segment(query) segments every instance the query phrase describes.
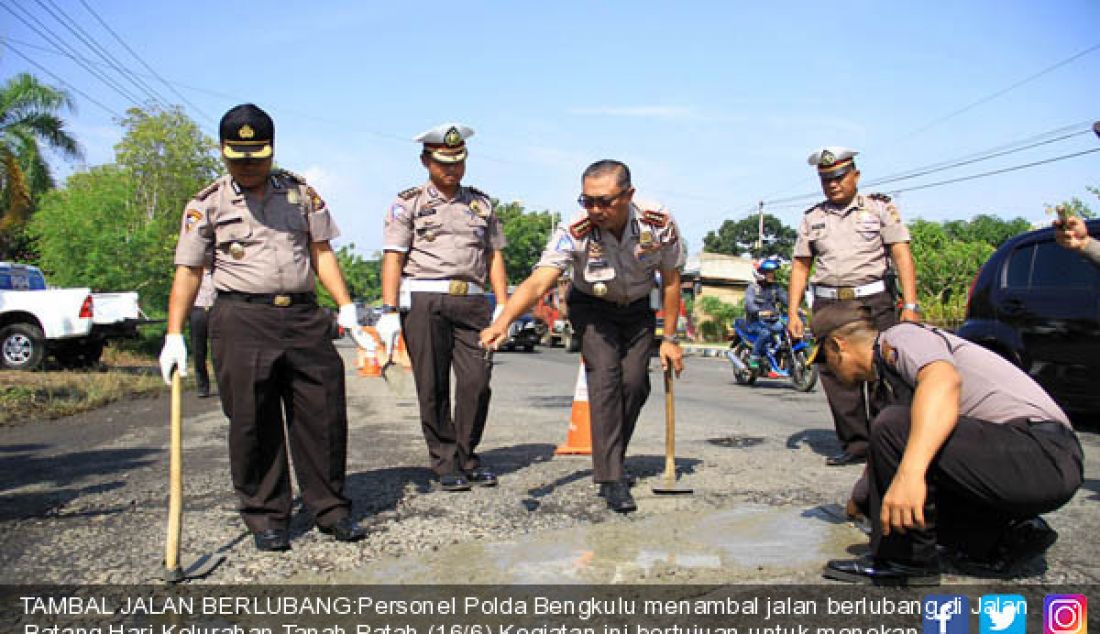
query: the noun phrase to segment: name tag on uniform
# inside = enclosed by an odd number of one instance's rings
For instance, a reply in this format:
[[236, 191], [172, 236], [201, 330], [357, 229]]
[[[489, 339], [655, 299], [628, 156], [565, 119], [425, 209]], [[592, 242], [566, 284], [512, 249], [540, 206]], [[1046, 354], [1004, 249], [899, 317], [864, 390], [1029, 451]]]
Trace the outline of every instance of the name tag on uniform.
[[423, 209], [417, 212], [416, 218], [420, 218], [430, 216], [436, 214], [437, 210], [434, 208], [426, 208], [428, 209]]
[[822, 229], [826, 228], [826, 223], [817, 223], [819, 224], [814, 224], [810, 226], [811, 230], [815, 230]]

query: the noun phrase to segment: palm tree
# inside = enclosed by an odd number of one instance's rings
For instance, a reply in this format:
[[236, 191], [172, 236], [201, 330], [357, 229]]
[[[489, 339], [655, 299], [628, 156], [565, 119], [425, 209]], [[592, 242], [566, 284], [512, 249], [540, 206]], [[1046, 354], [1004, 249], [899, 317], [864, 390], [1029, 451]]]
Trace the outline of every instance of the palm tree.
[[0, 89], [0, 257], [4, 256], [5, 246], [15, 234], [20, 234], [39, 196], [54, 186], [50, 170], [41, 151], [41, 143], [68, 159], [77, 159], [82, 155], [76, 141], [65, 129], [65, 122], [56, 114], [60, 109], [74, 110], [73, 99], [64, 91], [41, 83], [32, 75], [24, 73], [10, 78]]

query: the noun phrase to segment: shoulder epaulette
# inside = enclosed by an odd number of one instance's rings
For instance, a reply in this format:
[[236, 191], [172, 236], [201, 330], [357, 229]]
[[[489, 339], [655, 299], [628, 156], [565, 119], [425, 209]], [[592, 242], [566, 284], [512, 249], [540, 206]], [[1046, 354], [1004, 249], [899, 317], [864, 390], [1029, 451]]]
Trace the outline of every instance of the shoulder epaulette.
[[193, 198], [202, 201], [204, 200], [220, 188], [221, 184], [220, 180], [215, 180], [215, 181], [194, 195]]
[[277, 171], [278, 174], [287, 178], [299, 184], [306, 184], [306, 180], [305, 177], [292, 171], [288, 170], [284, 168], [279, 168]]
[[640, 219], [644, 223], [660, 228], [665, 227], [668, 223], [669, 219], [669, 215], [666, 213], [654, 210], [644, 210]]
[[569, 227], [569, 234], [575, 239], [580, 239], [592, 231], [592, 224], [589, 218], [585, 217], [572, 223]]
[[398, 195], [398, 197], [404, 200], [409, 200], [416, 197], [421, 193], [422, 189], [421, 187], [412, 187], [402, 191]]
[[823, 204], [819, 202], [806, 209], [803, 213], [806, 215], [812, 212]]
[[468, 186], [465, 188], [473, 194], [487, 198], [492, 198], [488, 194], [476, 188], [477, 187]]
[[886, 194], [880, 193], [872, 193], [867, 195], [868, 198], [886, 203], [888, 203], [892, 200], [890, 196]]

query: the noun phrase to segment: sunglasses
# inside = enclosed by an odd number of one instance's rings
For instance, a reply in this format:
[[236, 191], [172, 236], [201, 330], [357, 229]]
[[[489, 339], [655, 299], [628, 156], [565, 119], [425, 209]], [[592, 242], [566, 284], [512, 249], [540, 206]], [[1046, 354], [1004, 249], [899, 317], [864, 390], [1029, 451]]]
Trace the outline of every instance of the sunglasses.
[[591, 209], [598, 207], [603, 208], [607, 208], [613, 205], [615, 201], [629, 190], [623, 190], [611, 196], [590, 196], [582, 194], [578, 197], [577, 202], [582, 208]]

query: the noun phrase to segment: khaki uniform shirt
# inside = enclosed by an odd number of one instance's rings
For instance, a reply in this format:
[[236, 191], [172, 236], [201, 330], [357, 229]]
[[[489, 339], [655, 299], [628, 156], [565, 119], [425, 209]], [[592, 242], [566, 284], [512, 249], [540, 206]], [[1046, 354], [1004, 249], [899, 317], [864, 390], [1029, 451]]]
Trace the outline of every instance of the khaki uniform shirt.
[[189, 266], [212, 266], [214, 286], [217, 290], [251, 293], [288, 293], [311, 292], [315, 289], [315, 276], [309, 250], [310, 243], [328, 241], [338, 236], [339, 232], [323, 200], [301, 178], [277, 169], [272, 173], [262, 196], [245, 195], [228, 174], [220, 177], [187, 204], [176, 251], [175, 264]]
[[896, 371], [908, 385], [915, 387], [917, 376], [921, 369], [935, 361], [944, 361], [953, 365], [961, 378], [959, 415], [976, 418], [994, 423], [1003, 423], [1014, 419], [1025, 418], [1034, 421], [1057, 421], [1071, 428], [1067, 415], [1040, 386], [1022, 371], [994, 352], [946, 332], [935, 332], [915, 324], [900, 324], [883, 331], [880, 341], [888, 344], [894, 351], [884, 350], [884, 362]]
[[395, 251], [407, 254], [402, 276], [417, 279], [457, 279], [486, 285], [488, 278], [488, 268], [491, 252], [504, 249], [506, 242], [499, 218], [494, 214], [490, 197], [473, 187], [460, 187], [454, 199], [447, 200], [430, 182], [423, 186], [409, 189], [399, 193], [386, 215], [384, 230], [384, 251]]
[[213, 283], [212, 273], [210, 269], [204, 269], [200, 285], [193, 306], [197, 308], [208, 308], [212, 307], [216, 298], [216, 290]]
[[587, 212], [577, 212], [568, 223], [560, 224], [552, 235], [536, 267], [553, 267], [563, 271], [573, 265], [573, 284], [580, 292], [597, 297], [594, 285], [602, 282], [608, 291], [601, 299], [615, 303], [628, 303], [647, 297], [655, 285], [655, 271], [679, 269], [684, 265], [686, 253], [675, 222], [662, 204], [636, 200], [631, 203], [630, 215], [620, 240], [610, 233], [595, 227], [589, 222]]
[[818, 204], [806, 212], [799, 228], [794, 257], [815, 257], [816, 265], [811, 284], [834, 287], [859, 286], [884, 279], [888, 266], [888, 248], [890, 244], [910, 241], [910, 236], [896, 207], [887, 196], [877, 194], [857, 195], [846, 208], [841, 208], [826, 201]]

